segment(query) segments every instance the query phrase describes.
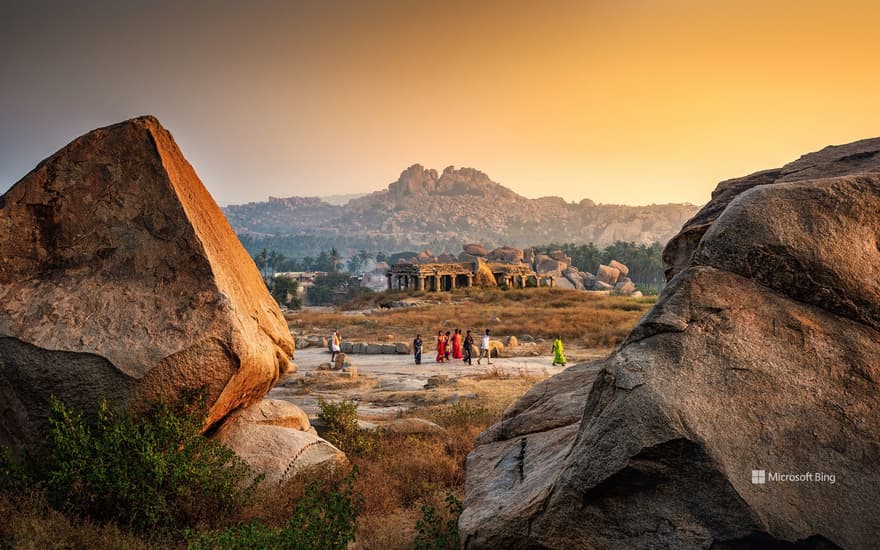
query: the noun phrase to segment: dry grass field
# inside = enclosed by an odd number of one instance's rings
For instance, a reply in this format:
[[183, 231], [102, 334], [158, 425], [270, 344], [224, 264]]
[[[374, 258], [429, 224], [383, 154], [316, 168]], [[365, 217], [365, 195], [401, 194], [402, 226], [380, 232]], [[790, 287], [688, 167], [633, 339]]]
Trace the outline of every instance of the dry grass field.
[[[337, 326], [345, 339], [355, 341], [409, 341], [419, 332], [427, 341], [440, 330], [459, 328], [481, 333], [488, 327], [496, 337], [525, 335], [550, 340], [560, 335], [568, 346], [607, 349], [620, 343], [638, 320], [653, 304], [657, 298], [650, 296], [638, 298], [605, 295], [550, 288], [534, 288], [505, 290], [472, 288], [440, 293], [413, 293], [385, 292], [367, 296], [348, 304], [345, 308], [314, 310], [310, 309], [289, 313], [286, 318], [297, 334], [327, 335]], [[416, 307], [386, 308], [381, 307], [401, 299], [423, 304]]]

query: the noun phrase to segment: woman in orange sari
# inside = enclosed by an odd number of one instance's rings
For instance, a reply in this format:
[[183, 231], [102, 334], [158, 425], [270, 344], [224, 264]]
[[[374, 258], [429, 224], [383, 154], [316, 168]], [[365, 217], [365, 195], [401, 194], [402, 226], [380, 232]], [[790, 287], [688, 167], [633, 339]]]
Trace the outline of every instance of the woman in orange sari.
[[445, 347], [446, 343], [445, 338], [446, 338], [442, 331], [439, 331], [437, 338], [437, 352], [436, 361], [441, 363], [445, 362]]
[[453, 353], [452, 354], [454, 359], [462, 359], [462, 334], [460, 329], [456, 329], [452, 338], [453, 340], [452, 349]]

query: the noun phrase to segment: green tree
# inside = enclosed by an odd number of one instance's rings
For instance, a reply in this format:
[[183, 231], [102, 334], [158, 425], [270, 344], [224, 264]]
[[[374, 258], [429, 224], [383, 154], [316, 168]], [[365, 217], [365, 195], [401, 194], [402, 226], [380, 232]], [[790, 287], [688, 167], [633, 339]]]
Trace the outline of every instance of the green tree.
[[273, 297], [280, 305], [293, 309], [300, 309], [302, 305], [301, 298], [299, 294], [299, 282], [287, 276], [276, 276], [274, 278], [271, 293]]

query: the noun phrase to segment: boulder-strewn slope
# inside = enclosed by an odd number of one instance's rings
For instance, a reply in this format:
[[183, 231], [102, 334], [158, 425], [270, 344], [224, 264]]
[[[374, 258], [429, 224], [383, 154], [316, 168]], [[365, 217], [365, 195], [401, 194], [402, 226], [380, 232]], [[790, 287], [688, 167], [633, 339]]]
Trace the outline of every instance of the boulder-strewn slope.
[[169, 134], [153, 117], [143, 117], [88, 132], [41, 163], [0, 198], [0, 414], [0, 444], [30, 442], [45, 419], [51, 394], [75, 406], [90, 408], [102, 398], [132, 408], [156, 399], [174, 400], [182, 389], [208, 386], [210, 408], [205, 425], [212, 425], [238, 406], [259, 401], [285, 369], [294, 344], [275, 301], [269, 296], [257, 270], [217, 206]]
[[[507, 411], [502, 422], [483, 434], [468, 460], [465, 509], [460, 522], [466, 548], [873, 548], [880, 537], [880, 411], [880, 254], [880, 139], [820, 151], [784, 168], [720, 184], [711, 203], [668, 246], [674, 276], [655, 306], [614, 354], [598, 363], [576, 367], [536, 387]], [[780, 481], [774, 474], [809, 474], [814, 480]], [[765, 484], [752, 484], [752, 470], [765, 470]], [[780, 182], [776, 171], [794, 179]]]
[[642, 206], [598, 205], [586, 199], [578, 203], [569, 203], [558, 197], [526, 198], [491, 180], [486, 174], [474, 169], [448, 167], [440, 173], [417, 164], [403, 171], [398, 179], [385, 189], [351, 201], [343, 206], [334, 206], [313, 198], [272, 198], [267, 202], [227, 206], [225, 211], [236, 231], [257, 234], [334, 236], [336, 246], [359, 248], [374, 247], [378, 241], [399, 250], [420, 249], [428, 245], [453, 250], [462, 242], [480, 241], [491, 248], [508, 244], [520, 247], [553, 242], [595, 243], [602, 247], [619, 240], [643, 243], [666, 242], [698, 208], [689, 204], [673, 204]]

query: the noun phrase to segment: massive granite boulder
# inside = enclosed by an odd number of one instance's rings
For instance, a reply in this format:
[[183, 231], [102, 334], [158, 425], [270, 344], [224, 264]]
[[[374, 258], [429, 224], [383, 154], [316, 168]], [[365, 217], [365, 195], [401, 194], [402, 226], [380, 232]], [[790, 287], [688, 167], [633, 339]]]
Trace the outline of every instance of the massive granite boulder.
[[880, 138], [871, 138], [844, 145], [827, 147], [819, 151], [807, 154], [781, 168], [762, 171], [740, 178], [723, 181], [714, 190], [710, 201], [689, 220], [685, 223], [680, 232], [668, 242], [663, 252], [664, 267], [668, 281], [688, 265], [692, 255], [703, 235], [733, 199], [751, 188], [759, 186], [862, 173], [880, 173]]
[[270, 297], [255, 266], [217, 206], [169, 134], [154, 117], [142, 117], [99, 129], [80, 137], [44, 161], [0, 198], [0, 414], [0, 444], [19, 444], [34, 441], [45, 422], [50, 395], [77, 407], [91, 408], [104, 397], [114, 404], [136, 410], [155, 400], [174, 401], [183, 389], [206, 387], [209, 407], [204, 426], [209, 427], [238, 407], [261, 400], [287, 366], [295, 346], [276, 302]]
[[[596, 364], [574, 367], [534, 389], [504, 413], [502, 422], [481, 435], [468, 459], [465, 507], [459, 524], [466, 548], [873, 548], [880, 537], [880, 324], [880, 173], [861, 173], [870, 158], [863, 143], [837, 148], [831, 164], [809, 163], [798, 180], [746, 187], [716, 213], [654, 306], [615, 353]], [[694, 236], [693, 227], [685, 227], [675, 248]], [[838, 162], [856, 163], [850, 175], [837, 170]], [[732, 191], [725, 181], [715, 197]]]

